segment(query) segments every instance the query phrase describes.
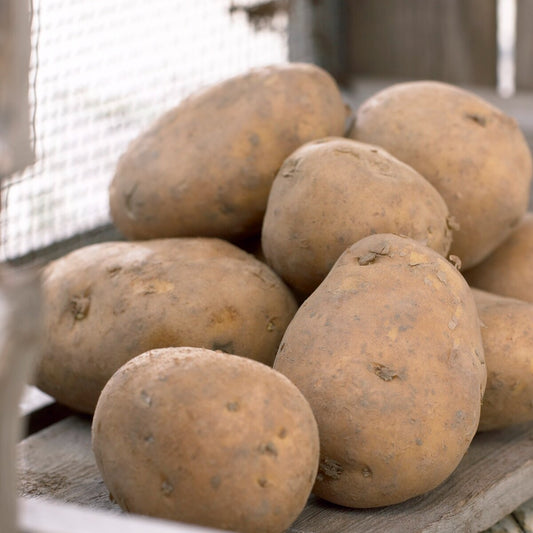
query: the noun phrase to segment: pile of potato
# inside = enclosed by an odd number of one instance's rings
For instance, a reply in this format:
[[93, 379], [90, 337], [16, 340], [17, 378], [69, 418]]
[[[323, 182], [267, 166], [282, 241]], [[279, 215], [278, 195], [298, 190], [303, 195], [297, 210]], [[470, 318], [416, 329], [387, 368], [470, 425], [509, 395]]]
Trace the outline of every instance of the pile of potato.
[[398, 503], [433, 489], [449, 477], [464, 456], [476, 432], [533, 420], [533, 214], [527, 212], [532, 173], [531, 153], [515, 121], [473, 94], [440, 82], [413, 82], [394, 85], [373, 96], [359, 108], [348, 131], [350, 113], [334, 80], [320, 68], [302, 63], [259, 68], [199, 92], [165, 114], [121, 156], [110, 189], [110, 210], [115, 225], [129, 241], [103, 243], [82, 248], [49, 264], [43, 272], [47, 339], [36, 377], [37, 385], [74, 409], [93, 414], [93, 450], [103, 478], [113, 497], [124, 510], [243, 532], [282, 532], [298, 517], [311, 493], [339, 505], [368, 508]]

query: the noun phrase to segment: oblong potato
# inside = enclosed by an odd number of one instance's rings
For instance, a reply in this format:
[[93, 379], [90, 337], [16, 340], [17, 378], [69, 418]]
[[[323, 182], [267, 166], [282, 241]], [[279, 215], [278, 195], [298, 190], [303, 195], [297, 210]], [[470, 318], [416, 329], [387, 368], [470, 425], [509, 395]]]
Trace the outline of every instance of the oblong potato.
[[275, 179], [270, 193], [262, 228], [262, 248], [268, 263], [288, 284], [302, 294], [309, 294], [322, 281], [338, 258], [347, 247], [362, 238], [375, 233], [395, 233], [418, 240], [445, 256], [450, 248], [452, 237], [447, 206], [437, 190], [417, 172], [378, 147], [349, 139], [327, 138], [306, 143], [286, 159]]
[[476, 289], [472, 289], [482, 324], [481, 330], [487, 369], [487, 384], [483, 400], [479, 427], [480, 431], [504, 428], [508, 426], [533, 420], [533, 305], [523, 301], [500, 296]]
[[81, 411], [92, 412], [101, 390], [114, 371], [131, 358], [149, 349], [174, 346], [195, 346], [235, 353], [269, 364], [273, 362], [281, 337], [297, 306], [292, 294], [274, 272], [251, 255], [222, 240], [206, 238], [177, 238], [146, 241], [101, 243], [79, 249], [49, 264], [43, 272], [43, 300], [45, 335], [43, 354], [37, 369], [35, 384], [60, 402]]
[[361, 141], [379, 145], [415, 169], [433, 184], [443, 197], [451, 213], [459, 225], [459, 230], [455, 232], [451, 252], [460, 258], [465, 269], [480, 262], [505, 239], [516, 226], [527, 209], [532, 172], [532, 157], [526, 141], [515, 120], [473, 93], [445, 83], [430, 81], [415, 81], [392, 85], [367, 100], [357, 111], [355, 123], [350, 136]]
[[334, 80], [325, 70], [313, 65], [295, 63], [258, 68], [220, 83], [193, 95], [165, 114], [147, 131], [138, 137], [120, 158], [109, 190], [111, 215], [115, 225], [129, 239], [142, 239], [163, 237], [206, 236], [232, 239], [259, 232], [271, 185], [277, 171], [285, 158], [301, 144], [317, 137], [343, 134], [346, 110], [341, 94]]
[[464, 272], [464, 276], [471, 286], [493, 293], [533, 303], [533, 212], [528, 212], [508, 238], [481, 263], [475, 267]]
[[301, 306], [285, 332], [274, 365], [300, 389], [311, 405], [319, 428], [321, 455], [318, 478], [313, 490], [318, 496], [338, 504], [353, 507], [374, 507], [398, 503], [433, 489], [451, 474], [466, 452], [477, 429], [486, 376], [478, 315], [470, 289], [456, 268], [436, 252], [411, 239], [378, 233], [360, 240], [343, 253], [326, 278]]
[[105, 484], [122, 508], [132, 512], [247, 533], [281, 533], [292, 523], [303, 508], [310, 493], [317, 471], [319, 451], [318, 433], [315, 419], [307, 401], [291, 382], [273, 369], [252, 360], [197, 348], [169, 348], [149, 351], [131, 360], [117, 371], [106, 385], [96, 407], [92, 428], [93, 451]]

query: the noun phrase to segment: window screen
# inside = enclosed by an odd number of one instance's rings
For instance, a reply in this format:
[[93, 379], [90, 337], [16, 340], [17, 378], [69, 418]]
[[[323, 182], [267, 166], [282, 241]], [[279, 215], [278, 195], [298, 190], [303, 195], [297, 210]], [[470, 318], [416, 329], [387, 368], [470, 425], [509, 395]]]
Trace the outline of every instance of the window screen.
[[1, 240], [1, 260], [13, 259], [51, 244], [109, 223], [107, 191], [118, 158], [132, 140], [162, 113], [199, 88], [244, 71], [251, 67], [287, 60], [287, 14], [282, 2], [274, 3], [279, 9], [258, 10], [254, 2], [218, 0], [82, 0], [32, 0], [32, 52], [30, 70], [30, 95], [33, 135], [37, 161], [32, 167], [2, 182]]

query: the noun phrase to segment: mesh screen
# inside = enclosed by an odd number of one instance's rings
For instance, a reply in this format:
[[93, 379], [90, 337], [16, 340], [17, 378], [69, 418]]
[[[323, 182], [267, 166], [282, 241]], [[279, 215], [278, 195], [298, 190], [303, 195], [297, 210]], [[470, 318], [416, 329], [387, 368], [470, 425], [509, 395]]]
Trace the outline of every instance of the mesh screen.
[[0, 259], [12, 259], [109, 222], [107, 190], [117, 160], [129, 142], [160, 115], [196, 89], [244, 71], [255, 66], [287, 60], [287, 12], [280, 8], [273, 17], [254, 16], [253, 2], [218, 0], [94, 0], [33, 0], [32, 49], [30, 76], [33, 129], [37, 163], [25, 171], [2, 182], [1, 240]]

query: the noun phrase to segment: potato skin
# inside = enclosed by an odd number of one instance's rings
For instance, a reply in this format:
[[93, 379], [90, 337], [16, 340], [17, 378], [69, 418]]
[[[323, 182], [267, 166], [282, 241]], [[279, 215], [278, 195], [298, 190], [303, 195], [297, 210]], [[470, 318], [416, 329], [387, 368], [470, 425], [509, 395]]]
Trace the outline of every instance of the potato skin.
[[482, 404], [479, 431], [499, 429], [533, 420], [533, 305], [523, 301], [500, 296], [476, 289], [472, 289], [482, 324], [481, 330], [487, 369], [487, 384]]
[[345, 251], [323, 282], [302, 305], [287, 328], [273, 367], [287, 376], [300, 389], [311, 405], [319, 427], [321, 455], [319, 474], [314, 489], [315, 494], [334, 503], [351, 507], [375, 507], [398, 503], [433, 489], [449, 476], [463, 457], [477, 429], [486, 377], [478, 315], [470, 289], [458, 271], [439, 254], [413, 240], [392, 235], [377, 234], [360, 240]]
[[43, 272], [43, 300], [45, 331], [43, 354], [36, 373], [36, 385], [62, 403], [81, 411], [92, 413], [104, 384], [123, 363], [149, 349], [172, 346], [197, 346], [227, 351], [271, 364], [285, 328], [296, 311], [296, 304], [292, 293], [268, 267], [240, 249], [222, 240], [206, 238], [177, 238], [132, 242], [112, 242], [96, 244], [79, 249], [49, 264]]
[[319, 445], [317, 426], [308, 403], [295, 386], [281, 374], [266, 366], [248, 359], [197, 348], [170, 348], [149, 351], [133, 359], [116, 372], [106, 385], [98, 402], [92, 426], [93, 448], [98, 466], [108, 489], [122, 508], [132, 512], [247, 533], [280, 533], [292, 523], [303, 508], [310, 493], [318, 467]]
[[309, 295], [325, 277], [337, 259], [348, 246], [368, 235], [378, 233], [392, 233], [404, 235], [421, 241], [445, 256], [450, 249], [452, 233], [448, 225], [448, 208], [436, 189], [418, 173], [380, 148], [349, 139], [327, 138], [305, 144], [287, 158], [277, 175], [270, 193], [262, 229], [262, 247], [268, 263], [295, 291]]
[[433, 184], [443, 197], [460, 228], [454, 235], [451, 252], [460, 258], [465, 269], [479, 263], [507, 237], [527, 210], [532, 171], [531, 152], [515, 120], [472, 93], [442, 82], [416, 81], [394, 85], [376, 94], [360, 107], [350, 136], [358, 140], [379, 145], [415, 169]]
[[528, 212], [522, 219], [519, 224], [509, 237], [480, 264], [475, 267], [464, 272], [464, 276], [470, 285], [479, 289], [504, 296], [518, 299], [533, 303], [533, 212]]
[[111, 216], [117, 228], [129, 239], [140, 239], [188, 236], [207, 236], [233, 239], [259, 232], [271, 185], [277, 171], [285, 158], [301, 144], [317, 137], [343, 134], [346, 110], [341, 94], [333, 78], [321, 68], [311, 65], [295, 63], [258, 68], [196, 93], [162, 116], [152, 127], [133, 142], [119, 160], [109, 191]]

